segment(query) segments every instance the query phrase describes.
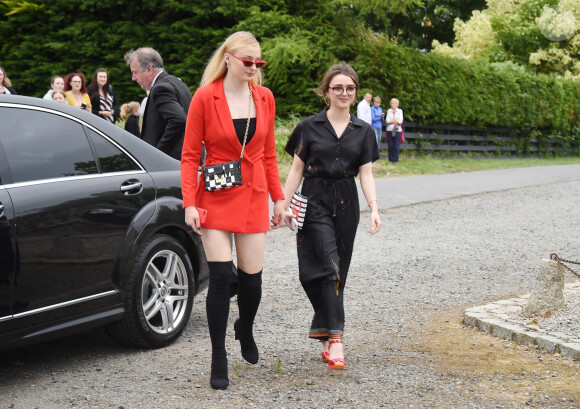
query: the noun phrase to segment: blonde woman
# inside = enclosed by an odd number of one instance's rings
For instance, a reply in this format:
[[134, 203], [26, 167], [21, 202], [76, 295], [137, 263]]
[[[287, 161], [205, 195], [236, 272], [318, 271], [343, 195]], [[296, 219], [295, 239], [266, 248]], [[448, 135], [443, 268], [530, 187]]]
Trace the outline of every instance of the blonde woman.
[[66, 93], [62, 90], [53, 90], [53, 91], [51, 94], [51, 98], [53, 101], [66, 104]]
[[121, 105], [120, 110], [120, 116], [125, 122], [125, 130], [129, 132], [138, 137], [140, 137], [139, 117], [140, 115], [140, 106], [139, 102], [133, 101]]
[[399, 160], [399, 154], [402, 129], [401, 125], [403, 122], [403, 111], [399, 108], [399, 100], [393, 97], [390, 101], [391, 108], [387, 110], [387, 114], [386, 121], [387, 125], [385, 138], [388, 144], [388, 160], [396, 164]]
[[372, 121], [371, 125], [375, 133], [377, 142], [377, 146], [380, 146], [380, 140], [382, 136], [382, 127], [385, 121], [385, 115], [381, 107], [382, 99], [378, 96], [373, 98], [374, 105], [371, 108]]
[[[274, 133], [275, 104], [272, 92], [261, 85], [262, 69], [266, 64], [261, 58], [260, 44], [250, 32], [236, 32], [227, 38], [213, 54], [202, 77], [200, 88], [195, 92], [188, 115], [182, 157], [182, 191], [186, 222], [202, 239], [208, 262], [210, 279], [206, 302], [208, 324], [212, 346], [212, 357], [210, 385], [216, 389], [225, 389], [229, 384], [225, 339], [229, 310], [229, 294], [233, 259], [230, 238], [233, 233], [237, 259], [239, 317], [234, 324], [235, 336], [240, 342], [242, 357], [252, 365], [259, 361], [259, 352], [253, 336], [253, 325], [261, 297], [262, 271], [267, 232], [270, 228], [268, 196], [274, 201], [274, 225], [281, 226], [284, 218], [283, 199], [277, 164]], [[205, 166], [240, 160], [243, 145], [244, 153], [241, 162], [242, 185], [214, 191], [205, 190], [203, 180], [198, 181], [198, 171], [203, 143], [206, 150]], [[200, 218], [200, 214], [206, 214], [205, 219]]]
[[5, 71], [3, 67], [0, 66], [0, 94], [8, 94], [17, 95], [17, 93], [15, 89], [10, 86], [12, 85], [10, 80], [7, 76]]

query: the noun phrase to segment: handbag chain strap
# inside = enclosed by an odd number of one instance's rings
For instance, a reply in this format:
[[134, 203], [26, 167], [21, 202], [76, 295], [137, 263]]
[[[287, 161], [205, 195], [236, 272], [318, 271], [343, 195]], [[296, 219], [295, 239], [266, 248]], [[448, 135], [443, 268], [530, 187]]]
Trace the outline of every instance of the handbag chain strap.
[[[249, 86], [249, 100], [248, 117], [242, 148], [242, 149], [240, 157], [240, 162], [243, 158], [245, 147], [246, 142], [249, 130], [252, 102], [252, 84], [250, 81]], [[207, 154], [206, 154], [203, 159], [203, 165], [202, 165], [205, 169], [206, 162]]]
[[241, 150], [240, 160], [244, 159], [243, 158], [245, 147], [246, 142], [249, 130], [251, 112], [252, 102], [252, 84], [250, 81], [249, 86], [249, 98], [248, 117], [244, 138], [242, 146], [242, 152]]

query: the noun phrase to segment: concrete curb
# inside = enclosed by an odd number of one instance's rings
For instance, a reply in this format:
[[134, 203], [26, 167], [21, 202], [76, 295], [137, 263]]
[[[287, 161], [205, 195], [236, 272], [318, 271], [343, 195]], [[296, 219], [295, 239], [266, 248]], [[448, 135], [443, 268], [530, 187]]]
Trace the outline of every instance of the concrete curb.
[[[558, 353], [563, 356], [570, 357], [576, 360], [580, 360], [580, 338], [556, 332], [549, 332], [529, 323], [530, 319], [522, 318], [520, 312], [529, 299], [529, 294], [522, 296], [498, 301], [482, 306], [470, 308], [465, 310], [463, 322], [467, 325], [489, 333], [494, 336], [526, 345], [536, 345], [552, 353]], [[564, 297], [580, 297], [580, 282], [567, 283], [564, 288]]]

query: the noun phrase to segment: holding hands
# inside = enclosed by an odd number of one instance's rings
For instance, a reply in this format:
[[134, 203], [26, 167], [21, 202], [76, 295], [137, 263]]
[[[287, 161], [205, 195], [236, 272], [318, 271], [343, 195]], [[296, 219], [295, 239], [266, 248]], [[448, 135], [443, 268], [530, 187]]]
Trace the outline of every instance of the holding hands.
[[284, 200], [280, 199], [281, 200], [277, 200], [274, 204], [274, 216], [273, 214], [271, 221], [273, 230], [283, 226], [286, 221], [287, 213], [289, 213], [284, 210]]

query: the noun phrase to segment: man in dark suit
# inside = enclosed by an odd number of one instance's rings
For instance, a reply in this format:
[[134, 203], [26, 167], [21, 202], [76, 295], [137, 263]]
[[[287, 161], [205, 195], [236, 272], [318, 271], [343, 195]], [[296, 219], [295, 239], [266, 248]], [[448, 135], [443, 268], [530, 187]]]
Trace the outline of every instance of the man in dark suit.
[[133, 81], [137, 82], [144, 90], [149, 91], [144, 113], [141, 134], [142, 139], [175, 159], [180, 160], [184, 137], [187, 115], [192, 96], [191, 90], [180, 79], [165, 72], [163, 66], [163, 61], [159, 53], [152, 48], [145, 47], [131, 50], [125, 54], [125, 60], [131, 69]]

